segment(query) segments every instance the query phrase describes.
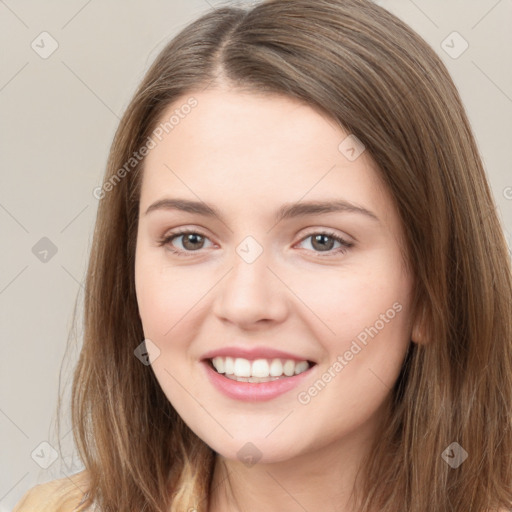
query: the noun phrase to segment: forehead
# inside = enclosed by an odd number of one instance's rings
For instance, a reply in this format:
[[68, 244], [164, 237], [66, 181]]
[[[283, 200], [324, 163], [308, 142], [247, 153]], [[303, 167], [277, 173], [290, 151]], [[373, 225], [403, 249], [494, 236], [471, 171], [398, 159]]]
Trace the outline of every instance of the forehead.
[[[260, 95], [246, 92], [219, 90], [210, 90], [180, 97], [169, 106], [161, 117], [158, 125], [165, 133], [161, 134], [162, 141], [149, 156], [150, 161], [166, 154], [165, 141], [169, 140], [182, 143], [186, 142], [186, 149], [190, 156], [208, 153], [211, 159], [236, 158], [248, 161], [255, 154], [261, 159], [274, 156], [291, 160], [310, 155], [311, 150], [319, 152], [318, 157], [330, 158], [336, 149], [341, 132], [335, 122], [306, 104], [282, 95]], [[194, 108], [186, 108], [192, 97], [195, 103]], [[181, 148], [174, 147], [175, 154]], [[330, 137], [325, 139], [329, 131]], [[171, 123], [165, 124], [172, 119]]]
[[277, 95], [270, 96], [238, 91], [211, 90], [182, 96], [167, 108], [157, 124], [158, 136], [152, 135], [156, 145], [145, 158], [141, 194], [141, 209], [165, 195], [201, 199], [219, 205], [237, 202], [238, 206], [263, 212], [266, 205], [294, 201], [344, 197], [356, 203], [374, 204], [389, 201], [384, 192], [375, 164], [365, 151], [355, 161], [346, 157], [344, 142], [350, 136], [332, 119], [310, 106], [291, 98]]

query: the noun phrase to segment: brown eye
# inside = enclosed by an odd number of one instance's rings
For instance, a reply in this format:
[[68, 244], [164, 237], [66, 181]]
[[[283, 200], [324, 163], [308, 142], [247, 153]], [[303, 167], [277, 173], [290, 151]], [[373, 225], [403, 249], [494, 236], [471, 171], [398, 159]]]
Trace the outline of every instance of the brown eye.
[[[307, 240], [311, 240], [310, 244], [314, 253], [326, 253], [325, 256], [329, 256], [344, 253], [354, 245], [346, 241], [335, 233], [329, 232], [316, 232], [305, 237], [301, 242], [302, 244]], [[340, 245], [337, 247], [333, 247], [336, 243]]]
[[183, 237], [182, 243], [183, 247], [187, 250], [191, 250], [191, 251], [199, 249], [204, 245], [204, 237], [196, 233], [189, 233], [187, 234], [183, 234], [179, 236]]
[[[197, 252], [205, 247], [205, 241], [210, 239], [195, 231], [186, 231], [173, 232], [159, 240], [159, 245], [167, 247], [169, 251], [178, 255], [189, 255], [189, 253]], [[175, 241], [181, 239], [181, 248], [173, 242]]]
[[333, 238], [328, 235], [324, 234], [318, 234], [312, 236], [312, 246], [316, 249], [322, 251], [326, 250], [330, 250], [333, 248], [335, 241]]

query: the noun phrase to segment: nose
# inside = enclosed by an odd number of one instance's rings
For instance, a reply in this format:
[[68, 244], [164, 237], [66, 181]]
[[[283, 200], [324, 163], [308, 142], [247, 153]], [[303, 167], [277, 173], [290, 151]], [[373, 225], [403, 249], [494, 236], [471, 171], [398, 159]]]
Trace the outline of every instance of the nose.
[[236, 253], [234, 255], [232, 268], [218, 285], [213, 308], [214, 314], [223, 321], [233, 323], [246, 330], [271, 323], [278, 323], [283, 321], [287, 315], [289, 298], [286, 292], [286, 287], [280, 279], [276, 276], [276, 272], [272, 267], [264, 251], [256, 260], [250, 263], [246, 261]]

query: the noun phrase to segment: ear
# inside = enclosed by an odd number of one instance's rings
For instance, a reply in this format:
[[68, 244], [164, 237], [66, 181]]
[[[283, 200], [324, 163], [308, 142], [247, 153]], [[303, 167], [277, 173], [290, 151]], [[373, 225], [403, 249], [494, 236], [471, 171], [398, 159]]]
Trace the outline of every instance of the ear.
[[427, 325], [427, 315], [423, 306], [414, 320], [412, 327], [411, 340], [418, 344], [428, 344]]

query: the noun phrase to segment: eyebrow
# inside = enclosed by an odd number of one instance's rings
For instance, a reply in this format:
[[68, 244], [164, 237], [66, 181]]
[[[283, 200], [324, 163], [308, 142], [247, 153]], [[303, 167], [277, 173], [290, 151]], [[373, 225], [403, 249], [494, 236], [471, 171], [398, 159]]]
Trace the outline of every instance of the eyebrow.
[[[380, 222], [378, 218], [374, 213], [367, 209], [345, 200], [339, 199], [340, 200], [322, 201], [314, 201], [283, 204], [276, 213], [275, 218], [275, 223], [288, 219], [302, 216], [324, 214], [338, 212], [345, 212], [361, 214], [375, 221]], [[151, 204], [146, 211], [145, 215], [156, 210], [177, 210], [200, 215], [207, 217], [217, 217], [224, 223], [223, 217], [217, 209], [210, 205], [201, 201], [197, 201], [177, 198], [163, 198]]]

